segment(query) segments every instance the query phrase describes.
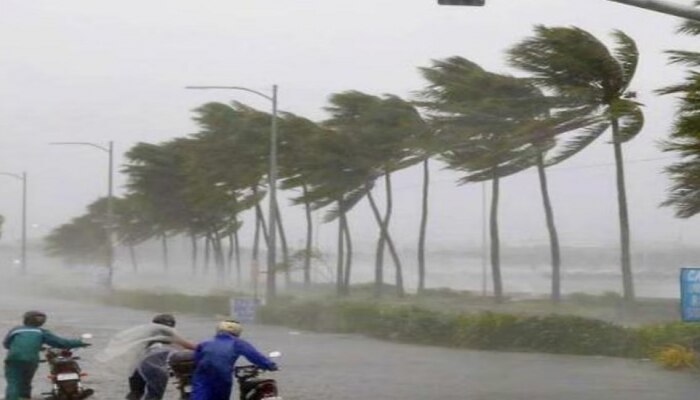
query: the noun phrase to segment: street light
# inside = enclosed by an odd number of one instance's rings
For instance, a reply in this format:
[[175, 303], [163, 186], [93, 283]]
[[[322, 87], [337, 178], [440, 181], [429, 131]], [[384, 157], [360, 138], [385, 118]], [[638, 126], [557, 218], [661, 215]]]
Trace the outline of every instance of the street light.
[[[700, 21], [700, 8], [696, 8], [666, 1], [658, 0], [607, 0], [610, 1], [620, 3], [663, 13], [683, 18]], [[482, 6], [485, 4], [485, 0], [438, 0], [439, 5], [475, 6]]]
[[107, 147], [98, 144], [87, 142], [54, 142], [49, 144], [54, 145], [72, 145], [89, 146], [105, 152], [108, 154], [108, 198], [107, 205], [106, 220], [104, 225], [108, 241], [108, 247], [107, 251], [106, 264], [108, 271], [107, 285], [111, 290], [113, 278], [114, 248], [112, 235], [113, 227], [113, 142], [109, 141]]
[[0, 175], [6, 176], [22, 181], [22, 216], [21, 261], [21, 273], [26, 274], [27, 264], [26, 250], [27, 236], [27, 173], [22, 171], [22, 174], [16, 174], [8, 172], [0, 172]]
[[276, 296], [276, 245], [277, 205], [276, 189], [277, 173], [277, 100], [278, 85], [272, 85], [272, 96], [255, 90], [244, 87], [234, 86], [186, 86], [185, 89], [208, 90], [212, 89], [237, 90], [252, 93], [266, 99], [272, 103], [272, 119], [270, 137], [270, 151], [269, 172], [268, 176], [269, 180], [270, 195], [269, 208], [269, 247], [267, 265], [268, 269], [266, 283], [266, 299], [269, 304]]

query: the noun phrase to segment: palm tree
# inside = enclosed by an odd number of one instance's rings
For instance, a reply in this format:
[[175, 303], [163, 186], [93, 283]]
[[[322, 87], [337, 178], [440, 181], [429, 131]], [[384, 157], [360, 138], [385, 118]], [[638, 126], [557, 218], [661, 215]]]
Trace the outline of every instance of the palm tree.
[[472, 62], [460, 57], [452, 57], [448, 59], [434, 61], [432, 66], [420, 69], [430, 85], [421, 93], [427, 101], [420, 103], [431, 112], [432, 124], [436, 127], [445, 146], [441, 156], [450, 168], [464, 173], [460, 183], [492, 181], [492, 199], [490, 221], [491, 249], [491, 262], [495, 299], [500, 302], [503, 298], [503, 292], [500, 263], [500, 241], [498, 217], [498, 208], [500, 193], [500, 179], [531, 167], [538, 148], [518, 134], [518, 130], [546, 107], [546, 101], [538, 89], [525, 80], [489, 72]]
[[[267, 171], [267, 135], [270, 119], [270, 115], [238, 103], [234, 103], [230, 106], [222, 103], [209, 103], [195, 110], [195, 120], [200, 126], [200, 132], [193, 136], [205, 149], [198, 152], [200, 156], [197, 161], [198, 170], [202, 171], [199, 181], [204, 182], [211, 188], [215, 186], [224, 191], [226, 196], [233, 204], [227, 209], [231, 218], [228, 227], [239, 227], [237, 215], [244, 210], [251, 207], [255, 210], [256, 224], [253, 249], [253, 263], [257, 264], [259, 234], [261, 225], [263, 236], [267, 244], [267, 232], [262, 223], [264, 216], [260, 204], [266, 193], [263, 179]], [[289, 256], [281, 219], [277, 228], [281, 233], [281, 241], [284, 257], [284, 266], [289, 264]], [[236, 229], [227, 228], [224, 234], [235, 233]], [[285, 266], [284, 271], [288, 274], [288, 270]]]
[[119, 244], [123, 244], [128, 248], [130, 259], [132, 264], [133, 272], [138, 272], [138, 263], [136, 255], [135, 246], [146, 241], [154, 236], [154, 225], [152, 219], [147, 213], [148, 208], [143, 203], [141, 198], [137, 195], [132, 194], [122, 198], [114, 198], [114, 210], [116, 222], [116, 234]]
[[421, 214], [420, 218], [417, 251], [418, 274], [417, 293], [420, 294], [424, 292], [426, 283], [426, 249], [427, 229], [429, 213], [430, 162], [431, 158], [441, 151], [440, 143], [436, 136], [436, 130], [429, 127], [426, 122], [426, 129], [421, 133], [410, 139], [410, 146], [414, 151], [416, 160], [421, 164], [423, 174], [421, 196]]
[[[671, 94], [680, 96], [680, 103], [671, 138], [663, 144], [664, 151], [677, 153], [682, 159], [665, 169], [673, 183], [670, 189], [668, 198], [662, 205], [675, 207], [676, 215], [681, 218], [690, 218], [700, 212], [700, 68], [700, 52], [676, 50], [669, 51], [671, 63], [684, 65], [689, 67], [685, 79], [682, 83], [667, 87], [659, 91], [662, 94]], [[680, 33], [695, 35], [700, 35], [700, 22], [687, 21], [679, 29]]]
[[63, 259], [66, 263], [78, 265], [90, 265], [104, 259], [109, 247], [108, 238], [104, 229], [104, 217], [107, 205], [107, 198], [100, 198], [88, 206], [86, 213], [56, 228], [45, 238], [46, 252], [49, 256]]
[[313, 210], [330, 207], [325, 217], [326, 222], [338, 220], [338, 244], [336, 276], [336, 292], [340, 296], [349, 294], [351, 270], [351, 249], [347, 248], [350, 241], [348, 236], [349, 232], [347, 225], [347, 214], [366, 194], [365, 186], [372, 169], [363, 156], [362, 148], [359, 141], [347, 134], [331, 130], [327, 130], [309, 142], [309, 156], [303, 162], [303, 179], [308, 189], [301, 195], [293, 198], [294, 204], [309, 204]]
[[171, 141], [160, 145], [140, 143], [131, 148], [126, 154], [127, 162], [123, 170], [129, 177], [127, 188], [130, 194], [138, 197], [144, 214], [149, 216], [150, 221], [153, 225], [153, 234], [159, 238], [163, 247], [163, 255], [164, 267], [168, 269], [167, 237], [171, 234], [179, 232], [188, 228], [193, 218], [192, 208], [186, 197], [187, 187], [187, 178], [184, 166], [184, 153], [181, 149], [181, 144], [175, 141]]
[[305, 247], [303, 253], [303, 282], [307, 288], [311, 283], [311, 264], [313, 231], [312, 208], [310, 202], [306, 200], [308, 195], [309, 185], [307, 181], [305, 172], [309, 162], [315, 155], [314, 141], [326, 132], [321, 126], [308, 119], [289, 113], [282, 113], [281, 125], [279, 161], [280, 170], [281, 188], [285, 190], [294, 190], [299, 189], [303, 192], [300, 198], [304, 208], [306, 220], [306, 232]]
[[[380, 233], [377, 245], [375, 268], [375, 295], [380, 297], [383, 286], [383, 259], [386, 246], [390, 239], [389, 228], [393, 207], [393, 195], [391, 181], [391, 174], [416, 162], [409, 140], [422, 134], [428, 128], [413, 105], [397, 96], [389, 95], [378, 97], [355, 91], [347, 91], [330, 96], [330, 104], [326, 109], [332, 116], [326, 123], [327, 126], [343, 134], [352, 136], [362, 152], [359, 156], [368, 164], [364, 166], [370, 168], [384, 178], [386, 195], [386, 212], [381, 221]], [[392, 241], [389, 247], [396, 269], [396, 283], [398, 295], [403, 295], [403, 268]]]
[[[612, 140], [615, 158], [621, 246], [621, 264], [624, 299], [631, 303], [635, 298], [630, 251], [630, 233], [622, 145], [636, 136], [642, 129], [644, 120], [640, 105], [632, 100], [634, 93], [628, 91], [635, 73], [639, 55], [635, 42], [621, 31], [612, 32], [616, 45], [612, 51], [590, 33], [575, 27], [552, 27], [536, 26], [535, 35], [522, 41], [509, 51], [509, 60], [512, 65], [531, 74], [538, 85], [585, 111], [593, 118], [606, 118], [612, 129]], [[579, 139], [584, 144], [592, 142], [602, 134], [602, 130], [591, 130], [588, 136]]]

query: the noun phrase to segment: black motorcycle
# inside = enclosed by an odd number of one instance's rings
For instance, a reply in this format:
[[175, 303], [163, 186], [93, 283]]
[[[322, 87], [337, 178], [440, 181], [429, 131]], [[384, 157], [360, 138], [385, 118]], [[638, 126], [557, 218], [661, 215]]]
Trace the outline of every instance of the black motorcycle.
[[194, 369], [194, 352], [189, 350], [182, 350], [171, 354], [168, 360], [170, 375], [176, 379], [176, 386], [180, 394], [180, 398], [183, 400], [189, 399], [192, 389], [192, 376]]
[[[53, 400], [82, 400], [87, 398], [94, 394], [94, 390], [83, 386], [82, 380], [87, 374], [82, 371], [78, 362], [81, 358], [74, 355], [74, 351], [65, 349], [46, 348], [45, 351], [45, 360], [48, 364], [50, 369], [50, 373], [48, 377], [51, 383], [51, 391], [43, 394], [46, 399]], [[83, 339], [89, 339], [92, 335], [83, 335]]]
[[[240, 396], [240, 400], [283, 400], [279, 394], [276, 379], [260, 376], [266, 371], [252, 365], [235, 367], [235, 375], [237, 379]], [[271, 357], [275, 354], [274, 352]]]
[[[234, 374], [237, 380], [241, 400], [282, 400], [278, 393], [277, 383], [274, 379], [266, 377], [261, 377], [264, 370], [252, 365], [235, 367]], [[185, 400], [189, 399], [192, 389], [192, 376], [194, 369], [194, 352], [185, 350], [176, 352], [171, 355], [169, 359], [169, 367], [172, 375], [176, 380], [176, 386], [180, 394], [181, 399]], [[269, 357], [275, 358], [280, 356], [280, 352], [272, 352]]]

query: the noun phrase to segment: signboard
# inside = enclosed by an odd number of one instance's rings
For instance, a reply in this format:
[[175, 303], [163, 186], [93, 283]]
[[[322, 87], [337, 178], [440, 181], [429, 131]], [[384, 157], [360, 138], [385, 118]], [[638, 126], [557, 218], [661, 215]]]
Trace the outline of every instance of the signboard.
[[254, 298], [231, 298], [230, 301], [230, 309], [234, 319], [240, 322], [245, 323], [251, 323], [255, 321], [256, 314], [256, 310], [258, 305], [258, 300]]
[[681, 316], [683, 321], [700, 321], [700, 268], [682, 268], [680, 276], [681, 298]]

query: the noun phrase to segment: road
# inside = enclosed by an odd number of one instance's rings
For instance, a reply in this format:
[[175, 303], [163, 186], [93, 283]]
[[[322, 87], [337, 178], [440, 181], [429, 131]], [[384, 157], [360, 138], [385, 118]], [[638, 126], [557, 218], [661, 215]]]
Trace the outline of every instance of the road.
[[[405, 400], [431, 399], [490, 400], [627, 400], [692, 399], [700, 397], [700, 376], [689, 373], [663, 371], [650, 362], [600, 357], [584, 357], [469, 351], [388, 343], [351, 335], [335, 335], [295, 332], [285, 328], [261, 326], [247, 326], [244, 336], [264, 351], [278, 350], [282, 352], [281, 371], [276, 374], [285, 399], [355, 400], [360, 399]], [[59, 334], [72, 335], [88, 332], [95, 334], [94, 347], [82, 351], [84, 369], [89, 373], [88, 384], [97, 390], [96, 400], [121, 400], [126, 391], [126, 381], [122, 373], [93, 361], [93, 357], [114, 332], [149, 320], [152, 313], [127, 309], [34, 297], [30, 301], [21, 295], [10, 296], [5, 290], [0, 296], [0, 329], [7, 330], [18, 321], [23, 310], [34, 308], [45, 310], [50, 316], [47, 326]], [[179, 328], [188, 337], [198, 340], [212, 335], [216, 317], [179, 316]], [[43, 366], [36, 378], [36, 395], [47, 387]], [[170, 391], [167, 398], [176, 398], [175, 391]], [[4, 381], [0, 385], [4, 394]]]

